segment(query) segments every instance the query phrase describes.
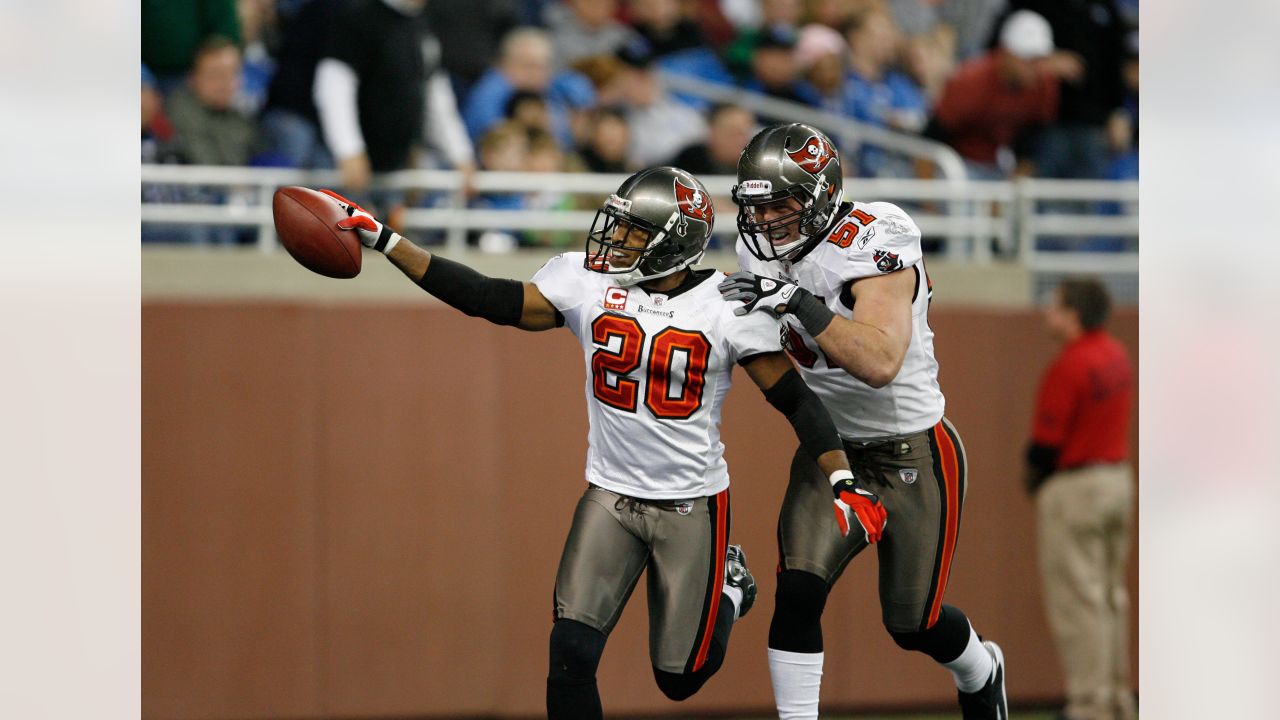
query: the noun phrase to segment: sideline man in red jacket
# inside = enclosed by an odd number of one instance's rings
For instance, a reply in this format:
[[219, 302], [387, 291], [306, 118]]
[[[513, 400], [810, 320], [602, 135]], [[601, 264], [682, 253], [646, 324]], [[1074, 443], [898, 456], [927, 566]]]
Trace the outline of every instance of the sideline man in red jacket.
[[1127, 567], [1134, 502], [1134, 491], [1128, 442], [1134, 385], [1131, 362], [1123, 346], [1102, 327], [1111, 309], [1106, 289], [1096, 280], [1065, 280], [1057, 289], [1044, 315], [1049, 331], [1065, 344], [1041, 380], [1028, 459], [1028, 488], [1036, 497], [1039, 528], [1039, 556], [1048, 615], [1066, 677], [1067, 706], [1063, 715], [1071, 720], [1130, 720], [1136, 716], [1129, 680]]

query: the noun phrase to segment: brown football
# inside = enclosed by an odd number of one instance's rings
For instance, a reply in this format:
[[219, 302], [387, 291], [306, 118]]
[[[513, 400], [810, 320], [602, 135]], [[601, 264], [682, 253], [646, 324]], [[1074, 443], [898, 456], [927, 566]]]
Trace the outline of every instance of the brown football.
[[322, 193], [304, 187], [290, 186], [275, 191], [272, 207], [275, 227], [280, 241], [292, 257], [305, 267], [319, 274], [335, 278], [353, 278], [361, 271], [361, 245], [356, 231], [338, 229], [337, 223], [348, 216], [337, 201]]

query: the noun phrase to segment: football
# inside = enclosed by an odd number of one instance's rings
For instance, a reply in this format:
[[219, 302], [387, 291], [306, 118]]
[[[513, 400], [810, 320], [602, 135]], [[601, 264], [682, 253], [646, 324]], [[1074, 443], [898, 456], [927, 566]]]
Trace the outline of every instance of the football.
[[361, 271], [361, 246], [356, 230], [340, 230], [336, 224], [347, 217], [339, 203], [328, 196], [309, 188], [290, 186], [275, 191], [272, 208], [276, 231], [281, 243], [292, 257], [309, 270], [331, 278], [353, 278]]

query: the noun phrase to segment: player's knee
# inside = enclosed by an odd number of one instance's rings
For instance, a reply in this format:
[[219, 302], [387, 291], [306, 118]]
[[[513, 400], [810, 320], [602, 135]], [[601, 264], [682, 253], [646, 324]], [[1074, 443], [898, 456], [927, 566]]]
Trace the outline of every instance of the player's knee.
[[905, 650], [919, 652], [929, 655], [937, 662], [950, 662], [961, 654], [968, 642], [970, 630], [969, 621], [962, 611], [952, 606], [943, 605], [939, 618], [932, 626], [924, 629], [908, 631], [897, 630], [886, 624], [886, 629], [897, 645]]
[[674, 701], [683, 701], [696, 694], [710, 677], [712, 673], [708, 672], [684, 673], [673, 673], [664, 671], [654, 666], [653, 670], [656, 683], [665, 696]]
[[606, 636], [598, 630], [574, 620], [561, 619], [554, 622], [550, 642], [550, 679], [578, 680], [594, 678], [604, 648]]
[[819, 618], [823, 612], [828, 592], [828, 586], [822, 578], [812, 573], [794, 570], [786, 570], [778, 575], [775, 599], [775, 615], [808, 618]]

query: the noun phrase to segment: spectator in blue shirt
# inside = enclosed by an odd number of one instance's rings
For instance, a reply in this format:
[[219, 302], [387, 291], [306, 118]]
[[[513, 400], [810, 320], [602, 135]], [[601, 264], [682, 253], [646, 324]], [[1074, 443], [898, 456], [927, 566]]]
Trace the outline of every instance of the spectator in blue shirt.
[[[901, 38], [890, 15], [882, 9], [872, 8], [855, 17], [846, 34], [850, 49], [850, 68], [845, 81], [846, 115], [877, 126], [914, 134], [919, 133], [927, 123], [927, 103], [921, 88], [909, 77], [893, 68], [900, 55]], [[891, 162], [887, 154], [877, 148], [865, 147], [859, 157], [859, 175], [873, 177], [910, 175], [899, 163]]]
[[545, 95], [554, 135], [563, 148], [573, 147], [572, 118], [574, 113], [591, 108], [595, 103], [595, 90], [586, 76], [571, 71], [553, 72], [553, 46], [546, 31], [526, 27], [512, 31], [504, 38], [497, 63], [481, 77], [472, 88], [465, 102], [462, 114], [469, 134], [477, 142], [491, 128], [505, 118], [507, 103], [516, 92], [523, 91]]

